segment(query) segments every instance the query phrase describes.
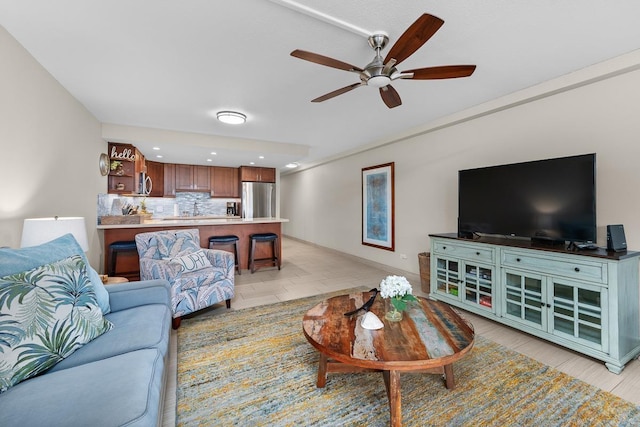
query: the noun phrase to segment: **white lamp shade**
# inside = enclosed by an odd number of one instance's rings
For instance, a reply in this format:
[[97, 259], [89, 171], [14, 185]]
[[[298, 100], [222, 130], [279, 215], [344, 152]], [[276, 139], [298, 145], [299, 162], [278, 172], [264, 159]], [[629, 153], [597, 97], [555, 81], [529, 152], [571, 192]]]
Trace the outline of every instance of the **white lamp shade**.
[[48, 242], [64, 235], [68, 233], [72, 234], [84, 252], [88, 251], [89, 248], [84, 217], [52, 217], [50, 218], [39, 218], [25, 219], [24, 222], [21, 243], [21, 247], [27, 247], [39, 245]]

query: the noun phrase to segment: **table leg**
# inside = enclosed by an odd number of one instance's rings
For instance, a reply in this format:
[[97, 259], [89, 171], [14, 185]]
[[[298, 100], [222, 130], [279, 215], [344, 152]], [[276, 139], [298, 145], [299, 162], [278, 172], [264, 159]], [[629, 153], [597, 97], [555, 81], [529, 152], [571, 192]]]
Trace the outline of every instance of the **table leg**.
[[324, 354], [320, 352], [320, 356], [318, 369], [317, 388], [324, 388], [326, 384], [327, 376], [327, 365], [328, 357]]
[[388, 396], [390, 411], [390, 423], [391, 427], [401, 427], [402, 423], [401, 404], [401, 396], [400, 373], [394, 370], [389, 371], [384, 371], [382, 372]]
[[445, 379], [446, 388], [451, 390], [455, 387], [455, 383], [453, 369], [453, 364], [444, 365]]

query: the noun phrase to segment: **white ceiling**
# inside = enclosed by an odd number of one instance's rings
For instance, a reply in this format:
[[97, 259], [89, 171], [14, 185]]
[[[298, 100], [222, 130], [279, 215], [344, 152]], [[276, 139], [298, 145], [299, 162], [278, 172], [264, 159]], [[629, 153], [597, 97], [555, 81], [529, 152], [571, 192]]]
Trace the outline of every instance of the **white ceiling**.
[[[640, 48], [640, 2], [636, 0], [526, 0], [431, 0], [323, 0], [296, 0], [331, 18], [325, 21], [286, 6], [291, 0], [249, 0], [223, 1], [201, 0], [0, 0], [0, 24], [7, 29], [50, 73], [102, 123], [112, 124], [106, 136], [131, 140], [149, 159], [156, 156], [151, 147], [158, 146], [165, 162], [211, 164], [236, 166], [254, 161], [258, 165], [281, 168], [288, 162], [299, 162], [303, 167], [393, 136], [436, 119]], [[362, 87], [321, 103], [310, 103], [311, 99], [358, 81], [358, 75], [290, 57], [294, 48], [310, 51], [363, 67], [375, 57], [364, 36], [348, 28], [352, 25], [369, 32], [383, 30], [391, 37], [386, 52], [410, 24], [425, 12], [440, 17], [446, 23], [427, 43], [399, 66], [400, 70], [450, 64], [477, 64], [477, 69], [470, 78], [443, 80], [398, 80], [393, 83], [404, 104], [389, 110], [383, 103], [376, 88]], [[228, 109], [244, 112], [249, 120], [242, 126], [225, 125], [214, 119], [215, 112]], [[179, 131], [162, 133], [143, 128]], [[336, 20], [345, 21], [344, 28], [334, 24]]]

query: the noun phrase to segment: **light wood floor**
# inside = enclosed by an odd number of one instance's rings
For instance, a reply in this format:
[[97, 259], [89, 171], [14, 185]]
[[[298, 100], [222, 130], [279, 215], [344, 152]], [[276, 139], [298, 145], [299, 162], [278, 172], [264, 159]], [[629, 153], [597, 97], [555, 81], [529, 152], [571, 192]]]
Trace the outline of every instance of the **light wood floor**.
[[[236, 295], [232, 302], [232, 309], [242, 309], [320, 294], [359, 286], [378, 287], [381, 280], [390, 273], [404, 275], [412, 283], [415, 295], [427, 296], [421, 289], [419, 276], [390, 268], [342, 253], [284, 237], [283, 242], [283, 264], [280, 272], [275, 268], [263, 268], [252, 274], [247, 270], [243, 270], [241, 275], [236, 275], [235, 282]], [[464, 312], [465, 317], [474, 325], [476, 333], [548, 365], [636, 404], [640, 404], [640, 361], [635, 359], [629, 363], [620, 375], [609, 372], [603, 363], [470, 313]], [[170, 362], [171, 378], [165, 403], [164, 426], [175, 426], [175, 405], [176, 336], [174, 331], [172, 338], [172, 354]], [[222, 313], [226, 310], [223, 304], [211, 309]], [[414, 262], [419, 263], [416, 253]]]

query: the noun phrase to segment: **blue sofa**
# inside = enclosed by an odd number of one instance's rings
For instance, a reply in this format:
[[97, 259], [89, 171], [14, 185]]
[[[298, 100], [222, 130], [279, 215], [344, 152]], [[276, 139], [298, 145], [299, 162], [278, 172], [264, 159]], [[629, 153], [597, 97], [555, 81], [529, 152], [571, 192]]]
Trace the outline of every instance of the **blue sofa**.
[[160, 280], [127, 283], [107, 286], [111, 312], [104, 317], [114, 325], [112, 329], [87, 344], [43, 374], [20, 383], [0, 395], [0, 426], [152, 426], [161, 424], [167, 372], [171, 317], [169, 284]]
[[[108, 306], [103, 318], [111, 324], [108, 330], [80, 347], [45, 371], [9, 387], [0, 394], [0, 426], [148, 426], [161, 425], [168, 370], [169, 346], [171, 327], [170, 289], [168, 282], [160, 279], [103, 286], [108, 296]], [[4, 255], [0, 249], [0, 259]], [[14, 305], [19, 301], [15, 298]]]

